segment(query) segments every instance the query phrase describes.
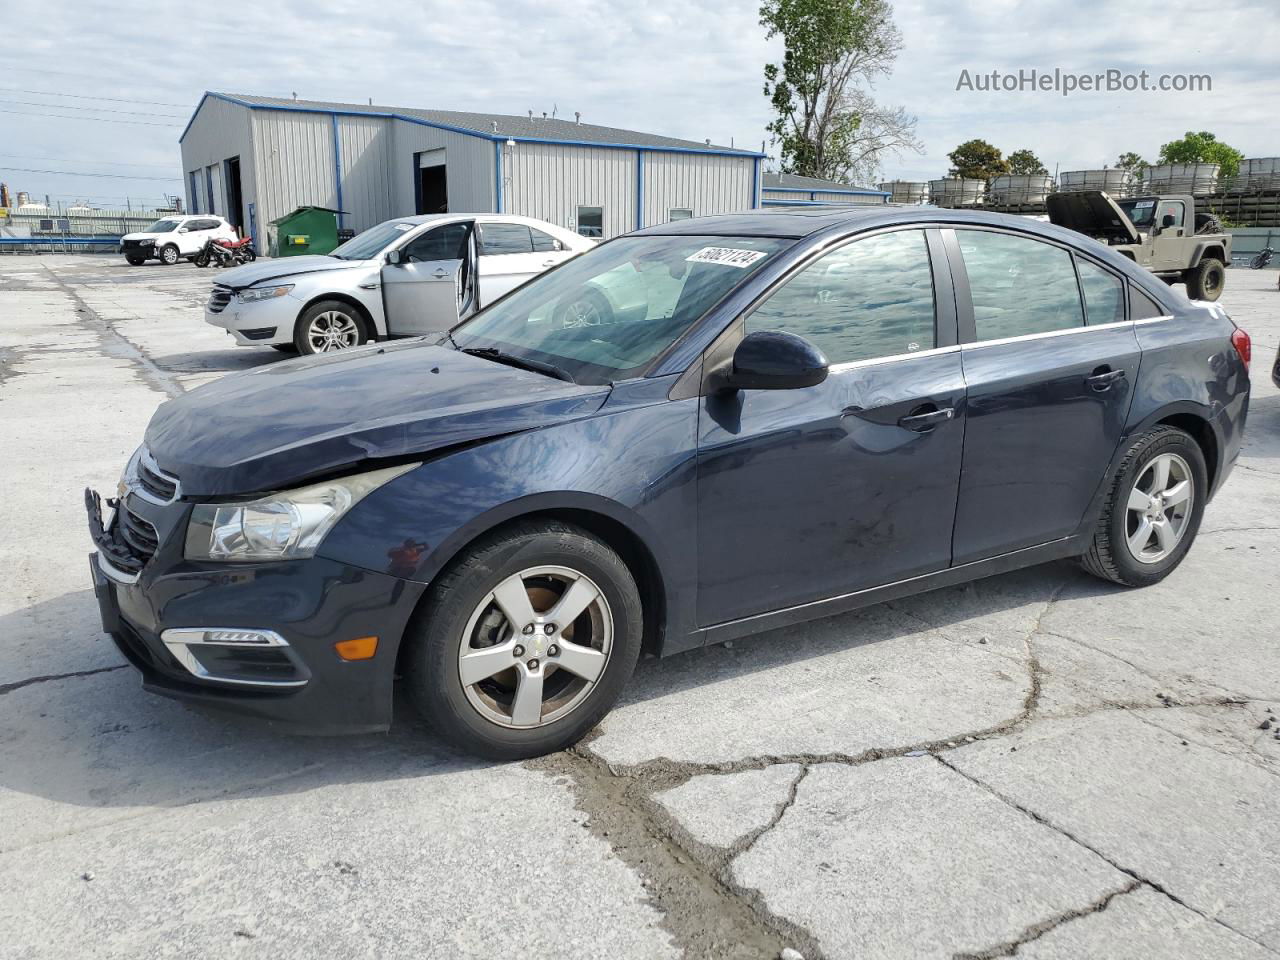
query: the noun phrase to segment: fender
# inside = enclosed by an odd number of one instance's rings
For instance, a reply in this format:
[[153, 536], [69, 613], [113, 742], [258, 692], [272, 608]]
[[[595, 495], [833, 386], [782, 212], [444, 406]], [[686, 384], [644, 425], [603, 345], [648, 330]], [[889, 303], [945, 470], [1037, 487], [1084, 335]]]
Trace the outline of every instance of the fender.
[[[376, 268], [368, 271], [362, 270], [318, 271], [280, 279], [295, 282], [295, 289], [291, 294], [294, 299], [300, 301], [297, 317], [315, 303], [327, 299], [343, 301], [360, 308], [369, 319], [372, 326], [371, 334], [377, 339], [385, 339], [387, 330], [381, 294], [379, 272]], [[363, 282], [378, 284], [369, 290], [362, 287]], [[340, 284], [334, 282], [335, 274], [343, 276]]]
[[[657, 625], [665, 654], [701, 644], [695, 621], [696, 545], [696, 443], [697, 401], [662, 401], [615, 416], [608, 413], [496, 438], [432, 459], [381, 487], [356, 505], [331, 531], [318, 552], [327, 557], [417, 583], [430, 583], [467, 545], [490, 530], [522, 517], [549, 513], [573, 521], [573, 514], [581, 515], [590, 527], [592, 517], [623, 531], [632, 544], [653, 560], [648, 572], [660, 578], [664, 622]], [[607, 458], [597, 455], [600, 450], [618, 451]]]
[[1193, 255], [1189, 264], [1189, 268], [1196, 268], [1206, 255], [1214, 256], [1225, 264], [1229, 262], [1224, 244], [1218, 240], [1206, 240], [1197, 244], [1194, 250]]

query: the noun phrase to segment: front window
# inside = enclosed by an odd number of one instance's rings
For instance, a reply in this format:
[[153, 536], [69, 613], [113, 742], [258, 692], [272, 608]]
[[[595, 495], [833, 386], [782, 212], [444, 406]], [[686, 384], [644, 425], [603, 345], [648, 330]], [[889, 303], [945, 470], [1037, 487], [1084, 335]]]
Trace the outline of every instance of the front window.
[[149, 233], [156, 233], [158, 234], [171, 232], [178, 228], [179, 221], [172, 219], [161, 219], [148, 226], [144, 232]]
[[758, 270], [767, 261], [795, 241], [773, 238], [693, 236], [637, 236], [618, 239], [581, 255], [552, 272], [541, 275], [455, 329], [452, 338], [461, 349], [494, 348], [511, 355], [554, 365], [581, 383], [602, 384], [637, 375], [719, 301]]
[[410, 222], [388, 221], [370, 228], [337, 247], [330, 255], [339, 259], [350, 260], [368, 260], [376, 258], [389, 246], [409, 231], [415, 229], [418, 225]]

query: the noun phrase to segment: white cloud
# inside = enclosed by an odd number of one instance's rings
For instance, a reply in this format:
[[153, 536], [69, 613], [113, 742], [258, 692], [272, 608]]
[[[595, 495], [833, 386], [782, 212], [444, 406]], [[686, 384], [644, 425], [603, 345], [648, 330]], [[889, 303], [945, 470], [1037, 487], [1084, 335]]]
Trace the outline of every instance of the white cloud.
[[[173, 102], [187, 107], [102, 103], [101, 107], [183, 114], [181, 119], [101, 114], [175, 126], [145, 126], [0, 114], [0, 153], [66, 159], [62, 165], [0, 157], [0, 179], [38, 195], [151, 196], [182, 185], [5, 172], [4, 165], [134, 173], [105, 163], [169, 164], [178, 178], [177, 134], [204, 89], [417, 106], [518, 114], [557, 108], [562, 117], [580, 110], [585, 121], [746, 146], [760, 143], [770, 114], [762, 90], [762, 66], [780, 47], [764, 38], [754, 2], [652, 0], [636, 5], [597, 0], [387, 4], [301, 2], [232, 5], [70, 4], [9, 0], [5, 25], [21, 42], [8, 46], [0, 99], [92, 104], [19, 93], [13, 88]], [[1098, 165], [1131, 148], [1153, 158], [1160, 144], [1190, 129], [1210, 129], [1251, 156], [1280, 154], [1271, 93], [1280, 28], [1272, 2], [1249, 0], [1207, 7], [1198, 0], [1080, 0], [1070, 5], [1019, 0], [898, 0], [896, 18], [907, 44], [893, 76], [878, 85], [877, 96], [917, 114], [927, 153], [888, 162], [888, 174], [925, 179], [944, 175], [949, 149], [978, 135], [1007, 151], [1029, 146], [1049, 165], [1068, 169]], [[1200, 94], [981, 94], [954, 90], [961, 69], [1015, 71], [1022, 66], [1085, 72], [1113, 68], [1161, 73], [1211, 73], [1214, 91]], [[0, 109], [39, 114], [40, 108], [0, 104]]]

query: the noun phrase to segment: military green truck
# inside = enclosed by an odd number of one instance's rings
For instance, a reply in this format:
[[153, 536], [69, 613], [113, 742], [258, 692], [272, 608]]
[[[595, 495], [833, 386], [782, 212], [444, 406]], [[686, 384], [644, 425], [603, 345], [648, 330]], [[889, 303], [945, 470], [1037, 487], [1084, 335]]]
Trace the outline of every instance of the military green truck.
[[1046, 198], [1050, 222], [1087, 235], [1129, 257], [1169, 283], [1185, 282], [1189, 298], [1214, 302], [1220, 297], [1225, 281], [1226, 264], [1230, 263], [1231, 239], [1215, 216], [1207, 212], [1197, 212], [1195, 200], [1191, 195], [1146, 196], [1115, 200], [1101, 190], [1074, 193], [1055, 193]]

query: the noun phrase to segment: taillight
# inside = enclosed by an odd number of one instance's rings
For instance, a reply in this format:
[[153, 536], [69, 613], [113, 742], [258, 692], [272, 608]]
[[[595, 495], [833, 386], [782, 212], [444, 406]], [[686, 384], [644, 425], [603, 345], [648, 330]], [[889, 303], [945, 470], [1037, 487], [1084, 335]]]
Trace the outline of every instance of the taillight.
[[1243, 329], [1238, 327], [1231, 335], [1230, 341], [1245, 367], [1248, 371], [1251, 361], [1251, 339], [1248, 333]]

